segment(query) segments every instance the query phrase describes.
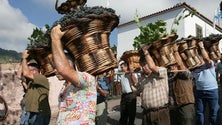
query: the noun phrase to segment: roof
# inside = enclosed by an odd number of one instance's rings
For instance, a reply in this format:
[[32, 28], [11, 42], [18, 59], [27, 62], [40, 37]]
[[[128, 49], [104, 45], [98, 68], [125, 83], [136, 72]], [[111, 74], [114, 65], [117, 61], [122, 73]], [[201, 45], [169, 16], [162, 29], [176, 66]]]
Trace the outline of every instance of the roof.
[[[142, 20], [148, 18], [150, 18], [154, 16], [163, 14], [167, 12], [175, 10], [179, 8], [185, 8], [191, 11], [195, 11], [196, 12], [195, 15], [203, 20], [210, 25], [213, 26], [213, 21], [212, 21], [205, 16], [200, 13], [195, 9], [187, 4], [185, 3], [187, 2], [182, 2], [184, 3], [179, 3], [174, 6], [158, 12], [142, 17], [139, 19]], [[128, 22], [118, 25], [120, 26], [117, 27], [120, 27], [136, 22], [133, 20]], [[217, 25], [216, 24], [215, 28], [220, 31], [222, 32], [222, 28]]]

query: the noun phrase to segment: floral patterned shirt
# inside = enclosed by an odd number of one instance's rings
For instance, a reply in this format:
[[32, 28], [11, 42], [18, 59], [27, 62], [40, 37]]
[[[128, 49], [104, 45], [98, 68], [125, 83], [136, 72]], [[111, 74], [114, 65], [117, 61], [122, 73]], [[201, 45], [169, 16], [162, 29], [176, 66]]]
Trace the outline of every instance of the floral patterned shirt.
[[60, 99], [59, 110], [59, 115], [57, 121], [57, 125], [93, 125], [95, 124], [96, 104], [97, 95], [96, 90], [96, 84], [95, 77], [85, 72], [78, 72], [79, 80], [80, 78], [80, 83], [76, 86], [73, 85], [75, 84], [71, 84], [69, 87], [67, 87], [63, 93], [63, 97], [65, 98]]

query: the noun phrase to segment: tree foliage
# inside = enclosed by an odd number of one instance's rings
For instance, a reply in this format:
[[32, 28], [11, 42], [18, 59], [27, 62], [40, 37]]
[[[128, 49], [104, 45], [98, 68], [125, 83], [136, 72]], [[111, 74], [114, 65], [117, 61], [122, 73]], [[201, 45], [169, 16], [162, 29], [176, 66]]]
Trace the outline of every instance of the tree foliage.
[[[36, 28], [32, 30], [34, 31], [33, 32], [29, 38], [28, 36], [28, 39], [30, 42], [28, 45], [27, 49], [37, 48], [42, 47], [49, 46], [49, 42], [50, 38], [48, 34], [44, 32], [41, 28]], [[50, 28], [48, 24], [46, 24], [45, 27], [48, 31]]]
[[135, 23], [136, 22], [138, 27], [140, 30], [140, 34], [134, 38], [134, 42], [133, 45], [135, 50], [138, 50], [141, 46], [141, 45], [150, 43], [156, 41], [158, 39], [167, 35], [166, 26], [166, 22], [165, 22], [162, 20], [158, 20], [154, 23], [148, 23], [144, 26], [141, 26], [138, 16], [139, 15], [136, 15], [135, 19]]

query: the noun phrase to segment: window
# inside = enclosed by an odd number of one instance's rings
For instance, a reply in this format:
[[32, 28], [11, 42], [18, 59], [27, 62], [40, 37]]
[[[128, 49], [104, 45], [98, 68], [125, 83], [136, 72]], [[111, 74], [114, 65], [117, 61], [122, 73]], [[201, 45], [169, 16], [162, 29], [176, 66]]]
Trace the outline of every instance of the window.
[[200, 25], [196, 24], [196, 37], [198, 38], [202, 38], [203, 37], [202, 33], [203, 35], [202, 27]]

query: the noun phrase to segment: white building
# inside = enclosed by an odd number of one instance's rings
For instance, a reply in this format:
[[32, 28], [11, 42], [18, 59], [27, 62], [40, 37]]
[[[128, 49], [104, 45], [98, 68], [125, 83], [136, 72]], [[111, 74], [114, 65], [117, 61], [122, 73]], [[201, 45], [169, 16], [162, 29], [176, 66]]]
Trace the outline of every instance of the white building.
[[[178, 38], [178, 39], [182, 38], [186, 38], [190, 35], [195, 36], [199, 38], [204, 37], [206, 37], [213, 33], [216, 34], [221, 34], [222, 32], [222, 28], [216, 25], [214, 30], [213, 22], [209, 19], [195, 10], [195, 9], [185, 3], [181, 3], [174, 6], [170, 8], [151, 14], [144, 17], [140, 18], [140, 21], [142, 26], [148, 23], [154, 23], [158, 20], [164, 20], [167, 24], [167, 31], [169, 34], [174, 20], [174, 19], [180, 16], [182, 16], [186, 15], [190, 12], [196, 11], [194, 15], [192, 16], [187, 17], [181, 20], [180, 19], [179, 25], [173, 25], [173, 28], [177, 30]], [[134, 38], [140, 34], [140, 31], [135, 21], [133, 19], [132, 21], [122, 24], [118, 26], [118, 33], [117, 54], [117, 58], [121, 57], [124, 52], [130, 50], [134, 50], [133, 44]]]

